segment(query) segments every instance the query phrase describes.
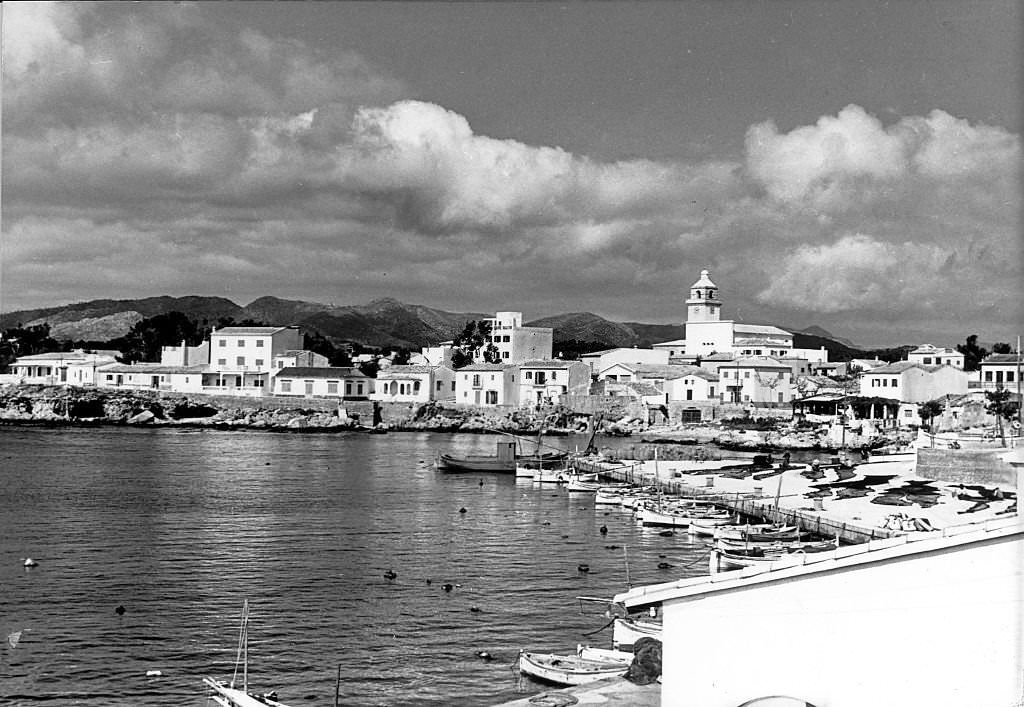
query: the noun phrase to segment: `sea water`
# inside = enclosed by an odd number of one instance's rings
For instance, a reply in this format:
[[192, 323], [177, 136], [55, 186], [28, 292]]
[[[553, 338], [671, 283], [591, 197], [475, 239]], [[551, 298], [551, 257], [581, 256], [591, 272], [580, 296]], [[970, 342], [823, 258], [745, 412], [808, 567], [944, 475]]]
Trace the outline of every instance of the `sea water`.
[[[201, 678], [230, 679], [235, 669], [242, 606], [249, 601], [248, 681], [253, 691], [275, 690], [288, 705], [334, 705], [336, 690], [343, 705], [491, 705], [545, 690], [512, 670], [519, 649], [571, 653], [579, 642], [610, 648], [611, 630], [593, 605], [582, 611], [578, 596], [609, 597], [633, 585], [707, 574], [706, 545], [680, 532], [671, 537], [638, 525], [627, 510], [594, 505], [593, 496], [494, 473], [442, 474], [431, 466], [435, 452], [493, 454], [497, 436], [420, 433], [312, 434], [177, 429], [0, 427], [0, 703], [14, 705], [209, 705]], [[567, 450], [586, 441], [572, 438], [545, 438]]]

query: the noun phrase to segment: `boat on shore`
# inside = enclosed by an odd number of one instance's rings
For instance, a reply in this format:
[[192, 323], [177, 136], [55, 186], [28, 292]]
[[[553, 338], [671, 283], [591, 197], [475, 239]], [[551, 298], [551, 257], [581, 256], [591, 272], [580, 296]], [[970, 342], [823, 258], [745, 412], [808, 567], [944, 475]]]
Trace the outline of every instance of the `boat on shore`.
[[601, 679], [623, 675], [629, 667], [628, 663], [618, 659], [610, 659], [597, 660], [585, 658], [578, 654], [568, 655], [521, 651], [518, 658], [518, 666], [520, 673], [541, 681], [557, 685], [566, 686], [584, 685]]
[[818, 543], [804, 543], [797, 546], [775, 548], [737, 548], [728, 550], [717, 548], [712, 551], [710, 558], [710, 570], [712, 574], [724, 571], [754, 567], [785, 567], [802, 564], [808, 555], [835, 551], [838, 546], [837, 541], [823, 541]]

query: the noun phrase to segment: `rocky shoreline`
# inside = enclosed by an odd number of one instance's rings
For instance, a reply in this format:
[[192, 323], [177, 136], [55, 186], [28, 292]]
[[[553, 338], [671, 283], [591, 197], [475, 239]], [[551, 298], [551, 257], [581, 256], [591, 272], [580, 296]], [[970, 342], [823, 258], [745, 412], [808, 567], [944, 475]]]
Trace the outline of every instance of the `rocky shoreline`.
[[[302, 405], [304, 400], [277, 402], [272, 407], [260, 400], [225, 403], [214, 398], [138, 390], [132, 391], [33, 385], [0, 386], [0, 425], [57, 426], [167, 426], [229, 430], [257, 430], [300, 433], [418, 431], [478, 433], [506, 432], [528, 435], [544, 434], [555, 435], [587, 432], [587, 417], [565, 408], [535, 410], [489, 411], [472, 408], [456, 408], [433, 403], [403, 406], [399, 415], [391, 414], [385, 424], [373, 425], [366, 415], [343, 406], [323, 405], [321, 410]], [[642, 449], [658, 449], [662, 458], [692, 458], [696, 452], [685, 447], [712, 444], [735, 451], [817, 450], [828, 451], [846, 447], [877, 447], [894, 441], [893, 435], [880, 435], [872, 429], [837, 429], [835, 425], [798, 425], [787, 419], [730, 420], [707, 423], [649, 426], [639, 418], [602, 419], [597, 430], [602, 435], [634, 437]]]

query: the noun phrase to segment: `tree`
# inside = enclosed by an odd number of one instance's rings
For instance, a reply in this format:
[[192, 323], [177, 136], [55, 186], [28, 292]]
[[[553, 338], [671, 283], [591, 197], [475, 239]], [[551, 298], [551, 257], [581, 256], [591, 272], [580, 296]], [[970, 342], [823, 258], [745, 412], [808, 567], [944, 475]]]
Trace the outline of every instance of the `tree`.
[[930, 421], [939, 416], [944, 412], [945, 407], [943, 399], [930, 400], [918, 406], [918, 415], [921, 419], [923, 424], [931, 431]]
[[133, 363], [141, 361], [155, 362], [160, 360], [162, 346], [179, 346], [184, 341], [186, 345], [196, 346], [203, 342], [204, 333], [196, 321], [181, 312], [173, 311], [138, 321], [125, 336], [112, 342], [122, 353], [122, 360], [126, 363]]
[[458, 369], [470, 364], [475, 360], [476, 354], [482, 350], [482, 357], [486, 363], [500, 363], [499, 350], [489, 341], [491, 334], [491, 324], [485, 320], [476, 321], [471, 320], [466, 323], [461, 334], [453, 341], [452, 368]]
[[347, 367], [352, 365], [352, 361], [350, 356], [346, 347], [338, 347], [328, 338], [317, 332], [306, 332], [303, 337], [303, 347], [305, 349], [324, 356], [327, 358], [330, 366], [339, 367]]
[[1008, 421], [1017, 416], [1019, 403], [1020, 402], [1010, 399], [1015, 397], [1009, 390], [1001, 388], [994, 391], [985, 391], [986, 403], [986, 411], [995, 416], [997, 421], [998, 431], [1000, 437], [1005, 447], [1005, 440], [1003, 422], [1004, 419]]
[[957, 350], [964, 355], [965, 359], [964, 370], [969, 371], [979, 370], [980, 363], [988, 354], [988, 350], [978, 346], [977, 342], [978, 334], [972, 334], [966, 338], [965, 344], [956, 346]]
[[992, 351], [993, 354], [1009, 354], [1013, 353], [1012, 347], [1009, 343], [1001, 342], [993, 344]]
[[4, 330], [0, 339], [0, 371], [6, 371], [7, 367], [18, 357], [51, 352], [60, 350], [60, 344], [50, 336], [50, 327], [47, 323], [25, 327], [20, 325]]

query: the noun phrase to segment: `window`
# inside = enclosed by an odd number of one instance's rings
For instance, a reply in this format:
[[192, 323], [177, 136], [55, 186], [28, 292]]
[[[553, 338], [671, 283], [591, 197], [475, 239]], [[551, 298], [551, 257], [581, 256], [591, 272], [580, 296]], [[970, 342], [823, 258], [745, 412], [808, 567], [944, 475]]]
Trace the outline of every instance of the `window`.
[[778, 401], [779, 403], [783, 403], [784, 401], [784, 394], [781, 392], [779, 392], [778, 395]]
[[504, 335], [502, 338], [503, 343], [509, 343], [510, 341], [510, 335]]
[[219, 344], [217, 344], [221, 347], [226, 347], [227, 345], [227, 340], [225, 339], [219, 339]]
[[715, 389], [712, 385], [709, 389], [709, 397], [714, 399], [715, 395]]
[[237, 357], [236, 358], [236, 365], [241, 366], [245, 366], [245, 357], [243, 356], [239, 356]]
[[526, 374], [526, 379], [528, 380], [532, 380], [533, 378], [533, 372], [531, 371], [527, 371]]
[[992, 371], [986, 371], [985, 374], [985, 381], [988, 382], [992, 382], [993, 380]]
[[744, 373], [744, 377], [745, 379], [749, 379], [750, 377], [750, 371], [745, 371]]
[[551, 380], [556, 380], [556, 373], [557, 372], [553, 371], [551, 373]]
[[264, 346], [264, 340], [262, 339], [259, 339], [255, 340], [255, 346], [259, 348], [265, 347]]
[[891, 386], [895, 388], [898, 384], [898, 380], [896, 379], [892, 379], [891, 382]]
[[490, 390], [486, 391], [485, 398], [486, 404], [497, 404], [497, 391]]
[[313, 386], [314, 384], [312, 380], [304, 380], [304, 391], [305, 395], [313, 395]]
[[502, 351], [502, 358], [508, 359], [509, 357], [510, 359], [510, 354], [508, 351], [504, 351], [503, 353]]
[[907, 417], [912, 417], [914, 412], [910, 409], [908, 409], [904, 411], [904, 416]]
[[474, 374], [472, 377], [472, 384], [475, 388], [476, 387], [480, 386], [481, 382], [479, 374]]
[[345, 386], [345, 395], [349, 397], [352, 393], [352, 384], [350, 381], [346, 381]]
[[442, 388], [442, 383], [441, 381], [437, 381], [436, 384], [436, 391], [441, 392]]
[[245, 340], [243, 339], [238, 339], [237, 342], [237, 347], [241, 348], [245, 347]]
[[[111, 374], [106, 374], [105, 379], [108, 381], [112, 381], [113, 379], [113, 375]], [[187, 378], [186, 381], [187, 383]]]
[[254, 379], [253, 383], [254, 387], [264, 387], [265, 385], [265, 380], [261, 378], [256, 378], [258, 379]]
[[421, 386], [421, 382], [419, 381], [414, 381], [413, 386], [413, 391], [412, 389], [413, 394], [417, 394], [420, 392]]
[[922, 362], [926, 365], [930, 365], [932, 362], [932, 358], [930, 357], [924, 357]]
[[255, 366], [258, 368], [262, 368], [264, 365], [264, 359], [255, 359]]
[[1009, 382], [1013, 382], [1015, 381], [1014, 372], [1009, 370], [1006, 374], [1006, 381]]
[[280, 381], [280, 388], [282, 392], [286, 393], [291, 392], [291, 380], [284, 379]]
[[221, 366], [226, 366], [226, 359], [222, 358], [220, 359], [218, 359], [218, 365]]
[[327, 393], [330, 395], [335, 395], [338, 393], [339, 381], [327, 381]]
[[357, 383], [357, 395], [363, 395], [364, 391], [363, 383], [359, 382], [361, 383]]
[[454, 393], [456, 389], [456, 382], [453, 380], [451, 384], [451, 392], [453, 392]]

